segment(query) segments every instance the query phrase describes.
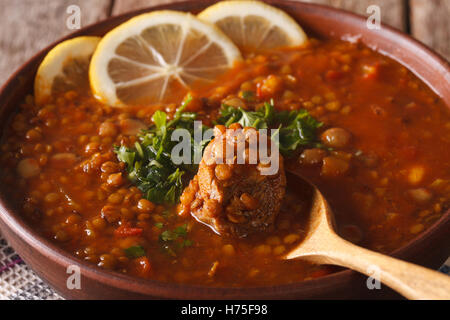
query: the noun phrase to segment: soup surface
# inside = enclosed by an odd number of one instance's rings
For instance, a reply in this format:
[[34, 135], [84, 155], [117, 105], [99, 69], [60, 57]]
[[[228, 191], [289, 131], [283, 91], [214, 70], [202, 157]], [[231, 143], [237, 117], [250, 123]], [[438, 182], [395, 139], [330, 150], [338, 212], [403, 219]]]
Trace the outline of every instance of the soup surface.
[[[280, 258], [302, 239], [305, 233], [304, 224], [309, 207], [309, 191], [301, 186], [288, 185], [285, 197], [273, 231], [257, 233], [244, 238], [220, 236], [188, 214], [180, 214], [180, 206], [156, 204], [145, 199], [143, 193], [127, 179], [126, 164], [118, 161], [114, 146], [133, 146], [138, 139], [136, 133], [152, 124], [152, 115], [158, 108], [173, 116], [180, 101], [174, 98], [173, 104], [149, 107], [112, 108], [95, 100], [88, 89], [64, 92], [41, 107], [34, 105], [32, 96], [26, 97], [4, 132], [1, 148], [1, 185], [11, 201], [38, 231], [77, 257], [103, 268], [140, 277], [170, 282], [198, 284], [213, 286], [257, 286], [290, 283], [323, 276], [335, 270], [329, 267], [312, 265], [302, 261], [285, 261]], [[442, 100], [403, 66], [361, 44], [341, 41], [321, 41], [312, 39], [305, 47], [251, 55], [211, 86], [191, 92], [193, 99], [186, 107], [186, 111], [196, 112], [199, 120], [210, 127], [218, 117], [221, 104], [240, 106], [247, 110], [257, 109], [265, 102], [273, 100], [276, 111], [305, 109], [322, 124], [318, 132], [325, 147], [300, 147], [298, 152], [285, 159], [285, 168], [297, 171], [318, 185], [329, 201], [337, 219], [338, 233], [349, 241], [386, 254], [403, 245], [432, 225], [450, 207], [450, 113]]]

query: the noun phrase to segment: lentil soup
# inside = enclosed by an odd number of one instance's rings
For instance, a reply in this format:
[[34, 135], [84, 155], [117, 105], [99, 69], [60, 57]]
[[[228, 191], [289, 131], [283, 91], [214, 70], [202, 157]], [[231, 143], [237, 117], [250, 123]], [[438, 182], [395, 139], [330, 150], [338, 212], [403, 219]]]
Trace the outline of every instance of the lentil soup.
[[[336, 270], [330, 267], [312, 265], [302, 261], [285, 261], [278, 258], [302, 239], [304, 220], [308, 211], [310, 190], [289, 184], [279, 213], [270, 232], [255, 233], [243, 238], [221, 236], [189, 215], [192, 200], [182, 195], [180, 204], [157, 204], [127, 178], [127, 164], [118, 158], [114, 146], [132, 147], [139, 141], [138, 132], [152, 125], [152, 116], [156, 110], [164, 110], [172, 119], [181, 100], [161, 106], [112, 108], [97, 101], [87, 89], [63, 92], [41, 107], [34, 105], [32, 96], [26, 97], [3, 134], [1, 163], [3, 169], [1, 175], [3, 190], [21, 213], [38, 231], [80, 259], [117, 272], [163, 281], [227, 287], [256, 286], [290, 283], [323, 276]], [[298, 148], [285, 159], [285, 167], [309, 178], [324, 192], [336, 216], [339, 234], [350, 241], [377, 251], [388, 253], [404, 244], [425, 230], [450, 208], [450, 115], [443, 101], [403, 66], [361, 44], [335, 40], [325, 41], [311, 39], [305, 47], [270, 51], [263, 54], [251, 54], [213, 85], [190, 92], [192, 99], [184, 111], [195, 112], [205, 125], [213, 126], [220, 117], [222, 104], [253, 112], [270, 100], [276, 112], [305, 110], [323, 125], [316, 127], [320, 143]], [[228, 176], [221, 168], [216, 174], [219, 179]], [[183, 186], [190, 185], [187, 174]]]

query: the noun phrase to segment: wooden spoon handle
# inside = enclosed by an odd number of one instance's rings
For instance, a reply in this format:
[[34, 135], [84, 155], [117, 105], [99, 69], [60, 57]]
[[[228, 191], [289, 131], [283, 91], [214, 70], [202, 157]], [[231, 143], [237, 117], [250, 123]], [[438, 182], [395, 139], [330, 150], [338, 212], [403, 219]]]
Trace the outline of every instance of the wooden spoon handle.
[[445, 300], [450, 299], [450, 276], [410, 263], [406, 262], [375, 252], [357, 246], [333, 234], [332, 239], [332, 247], [328, 248], [319, 249], [315, 255], [311, 257], [314, 262], [325, 264], [332, 264], [344, 266], [370, 276], [375, 279], [379, 276], [378, 280], [382, 282], [404, 296], [409, 299], [422, 299]]

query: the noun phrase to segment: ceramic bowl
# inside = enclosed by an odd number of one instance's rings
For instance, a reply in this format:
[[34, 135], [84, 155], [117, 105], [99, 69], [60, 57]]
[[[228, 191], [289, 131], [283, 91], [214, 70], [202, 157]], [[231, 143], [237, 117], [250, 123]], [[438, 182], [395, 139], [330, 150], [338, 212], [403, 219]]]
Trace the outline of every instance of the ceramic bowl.
[[[342, 271], [320, 278], [287, 285], [283, 285], [260, 288], [221, 288], [193, 286], [139, 279], [113, 272], [103, 270], [79, 260], [35, 232], [12, 207], [5, 196], [0, 192], [0, 229], [8, 241], [32, 269], [64, 297], [76, 299], [132, 299], [155, 298], [194, 299], [307, 299], [332, 298], [344, 299], [357, 298], [376, 298], [399, 297], [384, 285], [381, 290], [368, 290], [366, 286], [366, 277], [349, 270]], [[363, 43], [396, 60], [405, 66], [431, 87], [450, 107], [450, 68], [448, 62], [420, 43], [414, 40], [407, 35], [383, 25], [380, 30], [369, 30], [366, 26], [366, 18], [325, 6], [297, 2], [270, 0], [268, 2], [286, 11], [300, 23], [307, 33], [322, 38], [360, 39]], [[450, 248], [448, 244], [450, 229], [450, 210], [431, 227], [407, 244], [391, 254], [396, 257], [432, 268], [437, 268], [450, 254]], [[5, 127], [9, 118], [26, 94], [31, 93], [33, 80], [38, 66], [46, 54], [56, 44], [52, 44], [25, 63], [7, 82], [0, 91], [0, 126]], [[215, 1], [198, 0], [153, 7], [110, 18], [80, 30], [61, 40], [82, 35], [103, 35], [108, 31], [135, 15], [154, 10], [167, 9], [198, 12]], [[79, 266], [81, 273], [81, 289], [69, 290], [66, 284], [68, 278], [67, 269], [71, 264]]]

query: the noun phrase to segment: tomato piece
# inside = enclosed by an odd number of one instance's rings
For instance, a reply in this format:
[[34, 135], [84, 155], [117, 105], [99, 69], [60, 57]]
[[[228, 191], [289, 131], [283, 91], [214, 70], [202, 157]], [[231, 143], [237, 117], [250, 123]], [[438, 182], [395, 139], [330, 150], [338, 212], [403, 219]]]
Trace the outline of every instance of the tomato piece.
[[329, 80], [333, 81], [340, 80], [345, 76], [344, 72], [333, 70], [331, 70], [326, 73], [326, 79]]
[[142, 234], [143, 230], [142, 228], [133, 228], [128, 226], [122, 225], [114, 231], [114, 235], [118, 237], [125, 237], [138, 236]]
[[131, 262], [130, 267], [130, 273], [136, 276], [144, 278], [149, 278], [151, 274], [152, 269], [151, 266], [149, 259], [146, 257], [141, 257], [136, 259], [135, 259]]
[[377, 78], [380, 72], [380, 67], [381, 69], [380, 63], [377, 62], [376, 64], [372, 65], [364, 65], [363, 68], [364, 75], [363, 76], [364, 79], [372, 80]]
[[256, 95], [258, 99], [261, 99], [263, 96], [261, 88], [261, 83], [258, 83], [256, 89]]

